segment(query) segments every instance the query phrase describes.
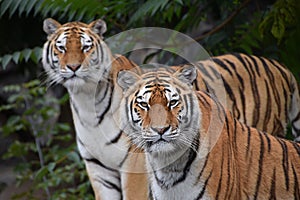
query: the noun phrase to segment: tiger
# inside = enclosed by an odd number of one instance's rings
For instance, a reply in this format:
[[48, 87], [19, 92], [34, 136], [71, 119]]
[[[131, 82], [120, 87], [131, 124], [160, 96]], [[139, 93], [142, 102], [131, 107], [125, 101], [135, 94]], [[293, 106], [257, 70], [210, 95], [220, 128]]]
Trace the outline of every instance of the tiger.
[[[123, 95], [122, 90], [116, 82], [118, 71], [133, 69], [140, 74], [144, 72], [132, 61], [121, 55], [113, 55], [104, 40], [104, 34], [107, 29], [106, 24], [101, 18], [88, 24], [81, 22], [69, 22], [62, 24], [53, 19], [49, 18], [44, 20], [43, 28], [48, 37], [43, 47], [42, 60], [44, 70], [48, 77], [47, 81], [49, 85], [61, 84], [66, 88], [69, 94], [73, 120], [76, 133], [76, 141], [80, 155], [84, 161], [90, 181], [94, 191], [96, 199], [147, 199], [149, 195], [147, 175], [142, 173], [128, 173], [135, 171], [136, 159], [130, 152], [137, 150], [130, 140], [121, 130], [118, 123], [114, 119], [113, 114], [118, 108]], [[195, 90], [203, 89], [219, 95], [214, 88], [214, 83], [217, 78], [213, 71], [221, 71], [222, 78], [226, 83], [229, 107], [237, 118], [250, 123], [254, 115], [258, 116], [259, 122], [264, 121], [263, 127], [259, 123], [248, 125], [259, 126], [260, 130], [269, 129], [275, 122], [283, 128], [291, 115], [290, 119], [294, 130], [298, 133], [300, 120], [298, 107], [299, 103], [298, 89], [294, 85], [294, 78], [276, 62], [263, 60], [267, 63], [265, 67], [262, 62], [255, 62], [251, 59], [261, 59], [254, 56], [247, 56], [243, 54], [228, 54], [228, 55], [213, 57], [215, 64], [210, 61], [201, 61], [195, 64], [199, 67], [197, 81], [193, 82]], [[262, 79], [256, 78], [254, 86], [259, 85], [253, 95], [260, 101], [253, 100], [252, 91], [247, 88], [254, 82], [246, 76], [245, 72], [241, 73], [238, 69], [244, 67], [253, 74], [259, 74], [263, 70], [270, 72]], [[142, 171], [144, 157], [138, 159]], [[262, 117], [266, 109], [268, 116]], [[172, 68], [181, 68], [184, 66], [173, 66]], [[241, 97], [245, 101], [237, 101]], [[270, 102], [269, 105], [265, 104], [266, 100]], [[275, 92], [280, 90], [280, 96]], [[284, 74], [279, 77], [278, 72]]]
[[173, 73], [167, 70], [157, 70], [139, 75], [128, 70], [119, 72], [117, 83], [122, 87], [124, 96], [119, 108], [120, 116], [119, 123], [126, 134], [130, 137], [132, 142], [145, 151], [147, 168], [149, 173], [150, 191], [154, 200], [209, 199], [300, 199], [300, 144], [295, 142], [276, 137], [249, 126], [234, 118], [232, 113], [227, 110], [213, 95], [203, 91], [196, 91], [191, 87], [196, 78], [197, 71], [192, 64], [179, 69]]
[[[43, 30], [48, 34], [47, 40], [44, 45], [43, 50], [42, 62], [49, 79], [48, 82], [50, 85], [57, 84], [61, 84], [67, 89], [70, 99], [70, 103], [76, 134], [76, 141], [80, 155], [84, 161], [85, 165], [95, 196], [95, 200], [116, 199], [123, 199], [127, 200], [142, 199], [148, 199], [148, 184], [146, 174], [140, 173], [134, 173], [128, 167], [132, 159], [128, 154], [132, 146], [127, 138], [122, 132], [112, 118], [112, 113], [116, 108], [122, 92], [115, 82], [118, 71], [133, 68], [137, 65], [122, 56], [112, 54], [103, 39], [103, 35], [106, 30], [106, 24], [103, 20], [99, 19], [87, 24], [80, 22], [72, 22], [61, 24], [53, 19], [49, 18], [44, 20]], [[141, 162], [144, 158], [140, 158]]]

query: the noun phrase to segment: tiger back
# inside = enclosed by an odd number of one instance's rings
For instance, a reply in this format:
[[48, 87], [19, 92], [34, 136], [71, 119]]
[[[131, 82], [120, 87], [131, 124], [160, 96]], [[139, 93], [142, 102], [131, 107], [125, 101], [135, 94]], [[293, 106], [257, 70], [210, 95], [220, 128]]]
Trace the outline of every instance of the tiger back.
[[[120, 110], [121, 114], [120, 121], [125, 132], [135, 144], [146, 152], [146, 159], [153, 198], [157, 200], [164, 199], [300, 199], [300, 144], [277, 138], [248, 126], [233, 118], [231, 113], [224, 108], [217, 99], [204, 92], [192, 90], [192, 83], [196, 77], [196, 70], [191, 66], [182, 68], [173, 74], [165, 70], [146, 73], [140, 76], [129, 71], [120, 72], [118, 82], [123, 89], [125, 94]], [[134, 85], [128, 83], [134, 81]]]
[[283, 138], [286, 136], [288, 122], [291, 124], [292, 132], [295, 141], [300, 141], [300, 100], [298, 84], [294, 76], [286, 67], [271, 59], [267, 59], [263, 57], [238, 53], [220, 55], [207, 60], [197, 62], [194, 64], [199, 70], [197, 78], [193, 83], [196, 90], [204, 90], [216, 96], [221, 102], [222, 98], [222, 93], [218, 93], [214, 84], [221, 79], [226, 92], [226, 96], [223, 102], [225, 107], [232, 112], [234, 117], [240, 121], [250, 126]]

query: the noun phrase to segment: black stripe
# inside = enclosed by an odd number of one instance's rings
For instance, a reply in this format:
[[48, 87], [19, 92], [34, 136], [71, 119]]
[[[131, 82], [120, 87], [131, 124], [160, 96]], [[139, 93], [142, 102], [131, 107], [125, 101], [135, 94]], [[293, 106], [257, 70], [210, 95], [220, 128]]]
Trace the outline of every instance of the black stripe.
[[[242, 106], [241, 111], [243, 113], [243, 117], [244, 119], [243, 123], [247, 124], [246, 109], [246, 102], [244, 93], [244, 89], [239, 88], [240, 99], [241, 101]], [[240, 120], [241, 122], [241, 117], [239, 116], [233, 116], [236, 118]]]
[[228, 118], [226, 115], [225, 117], [226, 131], [229, 138], [230, 134], [230, 130], [231, 132], [230, 127], [229, 124], [230, 126], [228, 119]]
[[224, 62], [216, 57], [215, 56], [212, 60], [225, 70], [232, 76], [233, 76], [233, 73], [232, 72]]
[[[205, 91], [215, 95], [216, 96], [215, 90], [210, 86], [208, 82], [204, 80], [204, 83], [206, 87], [206, 90]], [[201, 90], [201, 89], [200, 88], [200, 90]]]
[[[190, 147], [189, 152], [188, 160], [183, 170], [183, 172], [182, 176], [177, 179], [173, 184], [172, 186], [174, 186], [184, 181], [186, 178], [190, 170], [190, 168], [192, 164], [196, 158], [197, 157], [197, 153], [192, 147], [191, 149]], [[194, 144], [196, 144], [196, 149], [198, 149], [199, 145], [199, 134], [198, 137], [194, 139], [193, 145]]]
[[130, 60], [127, 60], [131, 65], [132, 67], [133, 65], [133, 67], [137, 65]]
[[[292, 98], [290, 93], [286, 91], [286, 88], [285, 90], [283, 85], [282, 84], [283, 92], [283, 97], [284, 97], [286, 97], [284, 98], [283, 98], [284, 100], [283, 102], [284, 104], [284, 109], [283, 107], [284, 111], [284, 116], [285, 122], [287, 125], [288, 121], [288, 112], [289, 112], [288, 110], [291, 106], [292, 108]], [[290, 96], [291, 97], [291, 101], [289, 104], [288, 101], [284, 99]]]
[[269, 135], [270, 137], [270, 135], [264, 132], [261, 132], [262, 135], [263, 133], [263, 137], [264, 135], [267, 141], [268, 149], [268, 153], [272, 152], [271, 151], [271, 143]]
[[269, 199], [272, 200], [276, 199], [276, 168], [273, 168], [273, 173], [271, 181], [270, 195]]
[[258, 172], [257, 178], [255, 191], [254, 198], [255, 199], [257, 199], [257, 195], [259, 194], [258, 191], [259, 191], [262, 177], [263, 171], [264, 154], [265, 150], [264, 145], [264, 141], [262, 135], [263, 134], [259, 134], [260, 140], [260, 153], [259, 157]]
[[99, 41], [98, 45], [101, 52], [101, 57], [100, 62], [103, 62], [104, 57], [103, 48], [100, 41]]
[[96, 117], [100, 120], [98, 120], [98, 124], [102, 124], [101, 123], [103, 120], [106, 113], [107, 113], [111, 106], [112, 97], [113, 91], [114, 90], [112, 85], [111, 89], [112, 87], [111, 92], [111, 94], [110, 95], [108, 104], [106, 108], [103, 113], [102, 113], [98, 116]]
[[274, 95], [275, 101], [277, 105], [278, 109], [278, 112], [281, 113], [281, 109], [280, 94], [277, 92], [279, 92], [276, 88], [276, 84], [275, 86], [276, 81], [273, 74], [272, 70], [270, 70], [270, 69], [266, 62], [263, 58], [259, 58], [262, 63], [265, 70], [267, 76], [270, 81], [271, 82], [269, 82], [272, 88], [272, 91]]
[[214, 79], [209, 73], [206, 69], [207, 66], [205, 66], [201, 63], [199, 63], [201, 62], [197, 63], [199, 67], [200, 71], [200, 72], [204, 74], [204, 77], [206, 77], [210, 79], [212, 81], [214, 81]]
[[205, 161], [201, 170], [198, 176], [197, 177], [196, 181], [195, 186], [197, 182], [198, 183], [199, 182], [206, 167], [207, 163], [209, 159], [209, 153], [206, 157]]
[[239, 81], [241, 85], [243, 91], [245, 89], [244, 82], [244, 80], [238, 72], [239, 71], [236, 67], [234, 63], [233, 63], [229, 60], [225, 59], [226, 61], [230, 66], [233, 70]]
[[294, 179], [294, 196], [296, 200], [300, 200], [300, 186], [298, 182], [298, 178], [297, 173], [295, 170], [294, 166], [292, 163], [292, 167]]
[[[223, 151], [222, 152], [221, 163], [220, 172], [220, 176], [218, 185], [216, 195], [215, 200], [218, 200], [219, 199], [219, 195], [221, 190], [222, 181], [223, 177], [223, 170], [224, 154], [224, 144], [222, 147]], [[227, 188], [226, 190], [223, 190], [227, 192]]]
[[195, 199], [196, 200], [202, 199], [203, 196], [205, 192], [206, 188], [206, 187], [211, 176], [213, 171], [211, 171], [207, 179], [205, 180], [204, 185], [202, 188], [201, 192], [199, 194]]
[[[281, 75], [285, 81], [286, 85], [290, 86], [291, 89], [293, 87], [290, 85], [291, 81], [288, 77], [287, 73], [284, 69], [283, 71], [284, 67], [279, 64], [276, 64], [274, 60], [268, 59], [266, 59], [270, 62], [271, 62], [274, 67], [277, 68], [278, 72], [279, 70]], [[293, 76], [292, 74], [289, 75]]]
[[47, 44], [46, 49], [46, 62], [50, 64], [49, 62], [50, 48], [50, 41], [49, 41], [45, 44]]
[[[224, 199], [229, 199], [229, 196], [228, 198], [229, 193], [227, 192], [229, 192], [228, 187], [229, 189], [231, 177], [230, 176], [231, 173], [230, 168], [231, 170], [230, 166], [231, 162], [230, 164], [231, 158], [230, 160], [231, 156], [232, 158], [231, 151], [228, 150], [228, 146], [227, 145], [224, 145], [225, 143], [223, 143], [223, 147], [224, 149], [224, 146], [225, 146], [228, 154], [227, 157], [227, 173], [225, 177], [227, 178], [226, 185], [226, 187], [224, 191], [226, 191]], [[227, 127], [228, 130], [228, 124], [226, 125]], [[226, 120], [227, 122], [227, 117]], [[224, 151], [226, 150], [222, 150]]]
[[105, 144], [108, 145], [113, 144], [118, 142], [121, 137], [123, 132], [121, 130], [116, 136], [115, 138], [114, 138], [110, 141]]
[[[292, 126], [296, 121], [300, 120], [300, 113], [299, 111], [297, 115], [291, 122]], [[293, 125], [293, 127], [294, 127], [294, 126]]]
[[291, 142], [292, 144], [299, 156], [300, 158], [300, 148], [299, 144], [295, 142]]
[[272, 106], [272, 102], [270, 98], [270, 89], [268, 84], [266, 80], [265, 80], [266, 96], [267, 100], [266, 101], [266, 105], [267, 103], [266, 108], [265, 115], [263, 123], [263, 130], [266, 131], [268, 126], [269, 126], [269, 122], [271, 117], [272, 109], [271, 111]]
[[201, 95], [203, 94], [199, 92], [197, 94], [198, 99], [205, 108], [210, 108], [211, 110], [211, 108], [210, 104], [204, 96], [205, 95]]
[[223, 82], [226, 92], [227, 96], [228, 95], [232, 102], [232, 107], [231, 111], [233, 115], [237, 118], [241, 117], [240, 116], [240, 112], [238, 108], [237, 107], [236, 99], [232, 90], [230, 86], [224, 78], [222, 75], [222, 77]]
[[253, 66], [254, 66], [259, 77], [260, 75], [261, 77], [259, 67], [257, 66], [259, 66], [256, 60], [257, 56], [244, 55], [246, 56], [246, 57], [250, 59], [253, 63], [252, 67]]
[[[108, 94], [111, 94], [108, 92], [108, 88], [109, 90], [111, 88], [109, 83], [106, 82], [105, 87], [105, 92], [102, 94], [104, 94], [100, 99], [95, 102], [95, 104], [96, 106], [102, 102]], [[97, 94], [99, 89], [100, 90], [102, 91], [104, 89], [102, 88], [104, 87], [100, 86], [100, 82], [97, 87]]]
[[286, 190], [289, 190], [289, 169], [288, 152], [287, 147], [285, 142], [282, 140], [278, 138], [276, 138], [277, 140], [280, 144], [282, 148], [282, 156], [283, 154], [282, 161], [282, 167], [284, 172], [285, 180]]
[[[187, 115], [183, 116], [182, 120], [183, 118], [184, 122], [188, 128], [188, 125], [191, 123], [192, 119], [191, 121], [189, 117], [193, 116], [192, 115], [188, 113], [189, 114], [185, 114]], [[184, 109], [187, 109], [187, 112], [191, 110], [194, 110], [189, 108], [193, 108], [190, 106], [189, 107], [187, 103], [191, 103], [193, 102], [189, 102], [187, 99], [187, 95], [184, 95], [183, 98], [183, 102], [186, 104], [183, 104], [187, 107]], [[189, 123], [189, 124], [186, 123], [190, 122]]]
[[[134, 120], [133, 115], [133, 101], [130, 102], [130, 108], [129, 106], [130, 111], [131, 121], [135, 123], [139, 122], [136, 120]], [[128, 107], [126, 106], [126, 113], [128, 113]], [[126, 101], [126, 105], [129, 105], [128, 104], [128, 98]]]
[[[253, 68], [253, 64], [250, 63], [247, 58], [249, 57], [245, 57], [244, 59], [247, 63], [247, 65], [245, 65], [245, 67], [250, 74], [249, 74], [251, 82], [251, 86], [254, 98], [253, 96], [253, 98], [255, 103], [254, 104], [253, 117], [251, 126], [256, 127], [258, 122], [259, 122], [260, 110], [261, 105], [260, 104], [260, 97], [257, 84], [256, 74]], [[248, 67], [249, 65], [249, 69]], [[251, 73], [249, 72], [251, 71]], [[250, 71], [249, 70], [250, 68]]]
[[123, 198], [122, 191], [120, 187], [119, 187], [115, 184], [109, 181], [102, 178], [101, 178], [99, 182], [104, 186], [109, 189], [111, 189], [115, 190], [120, 193], [121, 197], [122, 200]]
[[219, 71], [216, 70], [214, 65], [209, 65], [206, 67], [210, 68], [213, 73], [213, 75], [217, 78], [215, 79], [219, 79], [221, 75], [219, 72]]

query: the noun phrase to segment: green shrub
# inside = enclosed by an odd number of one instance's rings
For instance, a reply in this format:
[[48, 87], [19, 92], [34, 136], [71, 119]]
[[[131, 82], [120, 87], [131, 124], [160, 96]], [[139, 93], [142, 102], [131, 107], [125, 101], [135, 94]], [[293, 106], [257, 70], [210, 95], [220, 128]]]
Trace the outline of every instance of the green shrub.
[[[4, 154], [3, 159], [15, 158], [19, 158], [21, 162], [14, 168], [17, 175], [17, 185], [21, 185], [29, 181], [32, 183], [26, 192], [14, 195], [14, 199], [24, 198], [29, 199], [41, 199], [41, 194], [43, 199], [93, 199], [93, 195], [83, 163], [80, 157], [75, 144], [73, 135], [70, 133], [71, 129], [68, 124], [57, 122], [59, 111], [59, 106], [69, 100], [67, 95], [60, 99], [53, 98], [46, 92], [46, 88], [42, 86], [38, 80], [34, 80], [20, 85], [9, 85], [4, 87], [2, 91], [10, 95], [7, 104], [0, 106], [0, 112], [9, 111], [13, 111], [18, 114], [11, 115], [6, 122], [0, 129], [1, 132], [7, 137], [14, 134], [20, 136], [9, 147], [6, 153]], [[30, 139], [22, 140], [22, 135], [30, 135]]]

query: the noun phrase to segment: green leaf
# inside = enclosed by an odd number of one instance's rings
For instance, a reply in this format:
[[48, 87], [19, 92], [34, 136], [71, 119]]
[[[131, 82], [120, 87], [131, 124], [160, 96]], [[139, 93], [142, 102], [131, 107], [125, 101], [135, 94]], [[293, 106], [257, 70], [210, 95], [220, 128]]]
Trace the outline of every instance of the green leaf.
[[0, 112], [3, 111], [11, 110], [12, 109], [16, 107], [16, 105], [14, 104], [9, 104], [5, 105], [1, 105], [0, 108]]
[[79, 157], [78, 153], [77, 153], [73, 151], [69, 153], [67, 154], [69, 155], [67, 155], [70, 160], [76, 163], [80, 163], [81, 161], [80, 157]]
[[26, 6], [26, 10], [25, 8], [26, 12], [26, 16], [28, 16], [28, 15], [31, 11], [34, 6], [35, 4], [36, 6], [37, 0], [32, 0], [28, 1], [28, 2]]
[[41, 181], [43, 178], [44, 177], [48, 174], [48, 168], [47, 167], [43, 167], [41, 168], [36, 172], [35, 176], [35, 180], [37, 181]]
[[21, 90], [21, 89], [20, 85], [14, 84], [16, 85], [11, 84], [13, 85], [7, 85], [3, 87], [3, 91], [8, 93], [9, 92], [18, 92], [18, 94]]
[[12, 144], [11, 144], [8, 150], [6, 156], [5, 154], [5, 158], [14, 157], [19, 157], [23, 156], [27, 154], [27, 149], [25, 144], [20, 142], [21, 141], [16, 141]]
[[149, 0], [147, 1], [139, 7], [137, 11], [132, 15], [129, 22], [127, 23], [132, 24], [134, 22], [143, 18], [148, 14], [151, 13], [150, 16], [152, 16], [156, 13], [159, 8], [163, 9], [168, 2], [168, 0], [158, 0], [160, 1], [154, 0]]
[[271, 29], [271, 33], [272, 33], [274, 37], [280, 40], [281, 40], [285, 32], [285, 27], [283, 19], [279, 17], [276, 17]]
[[31, 55], [32, 51], [33, 50], [27, 48], [23, 50], [22, 53], [26, 62], [28, 61]]
[[1, 4], [0, 13], [0, 17], [2, 17], [5, 13], [12, 3], [14, 3], [14, 0], [3, 0]]
[[183, 1], [181, 0], [175, 0], [175, 2], [181, 5], [183, 5]]
[[58, 124], [57, 124], [59, 129], [62, 131], [66, 132], [70, 131], [70, 126], [68, 124], [64, 123], [60, 123]]
[[25, 0], [21, 1], [21, 3], [19, 7], [19, 18], [21, 16], [25, 9], [28, 2], [29, 1], [23, 1]]
[[[39, 13], [41, 13], [41, 8], [44, 1], [45, 3], [45, 0], [38, 0], [35, 5], [34, 8], [34, 14], [33, 15], [35, 16]], [[26, 14], [28, 15], [30, 13], [27, 12]]]
[[3, 69], [7, 69], [6, 68], [8, 64], [11, 60], [12, 59], [12, 55], [5, 55], [2, 59], [1, 63], [2, 61], [2, 65]]
[[33, 50], [33, 54], [34, 54], [38, 62], [42, 57], [42, 48], [40, 47], [35, 47]]
[[12, 56], [13, 61], [17, 64], [19, 63], [20, 59], [21, 52], [17, 51], [18, 52], [14, 52]]
[[40, 85], [41, 82], [39, 81], [41, 80], [35, 79], [33, 80], [32, 80], [26, 83], [24, 83], [24, 87], [27, 88], [32, 88]]
[[49, 172], [52, 173], [54, 170], [56, 166], [56, 163], [52, 162], [50, 163], [49, 163], [47, 167]]
[[10, 7], [9, 19], [10, 18], [11, 18], [14, 13], [15, 13], [19, 6], [22, 0], [14, 0], [14, 3], [12, 7]]

